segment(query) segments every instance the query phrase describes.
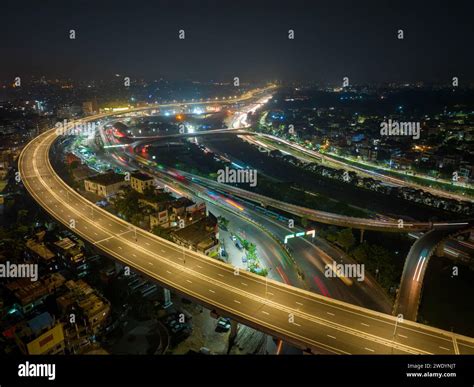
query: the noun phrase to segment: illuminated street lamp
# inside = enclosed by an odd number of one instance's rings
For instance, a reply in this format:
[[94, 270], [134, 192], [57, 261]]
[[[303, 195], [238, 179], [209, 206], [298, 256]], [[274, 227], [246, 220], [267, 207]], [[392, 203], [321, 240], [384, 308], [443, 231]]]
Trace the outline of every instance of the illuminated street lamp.
[[403, 314], [398, 314], [396, 318], [393, 334], [392, 339], [392, 353], [393, 355], [393, 350], [395, 342], [395, 337], [398, 323], [403, 323], [404, 319], [403, 318]]
[[268, 271], [267, 276], [265, 276], [265, 300], [267, 300], [267, 296], [268, 284], [268, 276], [270, 272], [272, 269], [273, 268], [269, 268]]

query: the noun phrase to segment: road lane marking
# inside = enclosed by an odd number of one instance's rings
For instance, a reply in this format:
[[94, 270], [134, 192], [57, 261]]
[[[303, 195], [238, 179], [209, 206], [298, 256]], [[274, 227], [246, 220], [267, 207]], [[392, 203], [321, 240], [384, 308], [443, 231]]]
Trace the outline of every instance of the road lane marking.
[[188, 279], [185, 280], [189, 283], [191, 283], [193, 282]]
[[224, 275], [220, 273], [217, 273], [219, 276], [224, 277]]
[[397, 335], [403, 338], [407, 338], [407, 336], [400, 334]]
[[136, 254], [132, 254], [133, 257], [137, 257]]
[[363, 348], [371, 352], [376, 352], [374, 350], [370, 348], [365, 347]]
[[152, 262], [148, 262], [148, 264], [153, 266], [154, 264]]
[[169, 274], [171, 274], [173, 273], [168, 270], [165, 271]]
[[241, 304], [241, 302], [237, 300], [235, 300], [233, 301], [239, 304]]
[[335, 314], [330, 312], [326, 312], [328, 315], [335, 316]]
[[327, 334], [327, 337], [334, 339], [335, 339], [337, 338], [331, 335]]
[[122, 247], [120, 246], [117, 247], [121, 250], [122, 250]]
[[267, 294], [273, 296], [274, 294], [270, 292], [267, 292]]
[[214, 293], [215, 293], [215, 291], [211, 289], [209, 289], [209, 292]]
[[301, 306], [303, 306], [303, 304], [297, 301], [295, 303]]
[[249, 285], [243, 282], [241, 282], [242, 285], [247, 286]]
[[370, 325], [365, 323], [361, 322], [361, 325], [368, 327], [370, 327]]
[[439, 346], [439, 348], [447, 351], [449, 351], [451, 350], [447, 348], [442, 346]]
[[146, 242], [144, 243], [148, 246], [150, 246], [150, 243]]
[[262, 313], [266, 314], [267, 315], [271, 315], [269, 313], [263, 310], [262, 309]]
[[196, 266], [201, 269], [202, 269], [202, 266], [198, 265]]
[[166, 253], [166, 251], [162, 249], [160, 250], [162, 253]]
[[298, 325], [298, 324], [297, 323], [297, 325]]

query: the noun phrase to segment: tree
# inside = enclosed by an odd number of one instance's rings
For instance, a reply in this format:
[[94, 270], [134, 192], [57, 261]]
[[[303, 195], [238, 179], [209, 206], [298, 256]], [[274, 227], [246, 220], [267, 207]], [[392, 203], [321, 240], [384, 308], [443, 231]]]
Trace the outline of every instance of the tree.
[[302, 217], [301, 220], [301, 222], [302, 226], [306, 228], [307, 227], [309, 223], [308, 224], [308, 219], [306, 217]]
[[229, 221], [228, 219], [222, 216], [218, 216], [218, 218], [217, 218], [219, 226], [223, 229], [226, 230], [228, 229]]
[[152, 230], [152, 233], [162, 238], [168, 240], [172, 240], [168, 231], [159, 226], [154, 226]]
[[141, 212], [138, 200], [140, 195], [135, 191], [130, 189], [125, 191], [124, 195], [116, 200], [114, 205], [117, 211], [123, 215], [128, 221], [132, 216], [137, 214]]
[[357, 262], [362, 263], [367, 263], [370, 253], [370, 247], [367, 242], [364, 242], [358, 246], [353, 250], [352, 255]]
[[20, 209], [22, 210], [18, 210], [17, 215], [17, 222], [21, 223], [25, 220], [27, 219], [28, 214], [28, 210], [24, 209]]
[[337, 241], [335, 242], [345, 249], [346, 252], [348, 252], [350, 248], [354, 245], [356, 241], [351, 229], [350, 228], [346, 228], [339, 232], [337, 236]]

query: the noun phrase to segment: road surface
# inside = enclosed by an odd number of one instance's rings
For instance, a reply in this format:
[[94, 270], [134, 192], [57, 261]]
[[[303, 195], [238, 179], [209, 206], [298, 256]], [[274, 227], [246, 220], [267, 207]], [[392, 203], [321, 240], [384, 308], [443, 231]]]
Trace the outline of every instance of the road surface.
[[165, 286], [242, 323], [278, 337], [299, 347], [331, 353], [350, 354], [414, 353], [418, 354], [443, 353], [474, 353], [474, 339], [419, 324], [406, 320], [398, 323], [394, 317], [324, 297], [243, 271], [236, 272], [233, 267], [207, 257], [199, 253], [187, 250], [131, 225], [89, 202], [64, 183], [54, 171], [49, 160], [49, 150], [57, 135], [53, 128], [37, 137], [24, 148], [19, 158], [19, 170], [22, 182], [34, 199], [53, 217], [105, 253], [136, 269]]

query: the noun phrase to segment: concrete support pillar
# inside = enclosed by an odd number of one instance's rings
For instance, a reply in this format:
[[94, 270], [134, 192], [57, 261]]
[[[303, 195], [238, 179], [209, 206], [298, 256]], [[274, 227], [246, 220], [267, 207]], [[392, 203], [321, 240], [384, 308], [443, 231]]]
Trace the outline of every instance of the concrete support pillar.
[[439, 257], [444, 257], [445, 255], [444, 248], [445, 250], [445, 241], [447, 240], [444, 240], [437, 245], [437, 246], [434, 254]]
[[364, 233], [364, 229], [360, 229], [360, 242], [362, 245], [363, 241]]
[[169, 289], [163, 288], [164, 300], [164, 308], [167, 308], [172, 305], [171, 297], [171, 293], [170, 293]]
[[231, 319], [230, 321], [231, 327], [229, 336], [228, 347], [228, 351], [229, 353], [234, 343], [237, 336], [237, 328], [238, 324], [236, 320]]

